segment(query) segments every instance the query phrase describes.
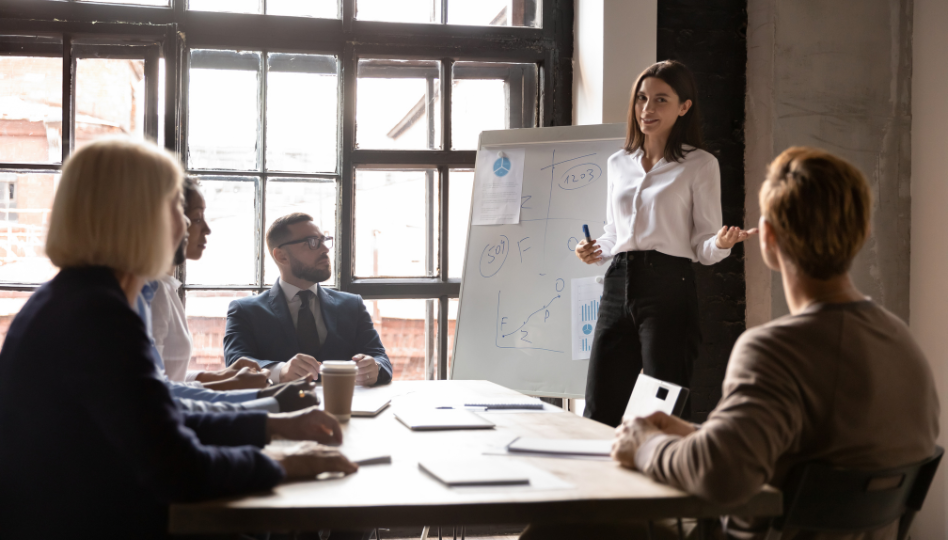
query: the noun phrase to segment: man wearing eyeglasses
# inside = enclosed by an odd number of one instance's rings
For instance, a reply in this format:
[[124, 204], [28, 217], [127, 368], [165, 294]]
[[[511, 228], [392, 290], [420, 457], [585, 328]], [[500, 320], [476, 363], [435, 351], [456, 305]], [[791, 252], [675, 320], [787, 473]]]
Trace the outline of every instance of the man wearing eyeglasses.
[[392, 378], [392, 366], [360, 296], [324, 288], [317, 285], [331, 278], [331, 265], [328, 254], [334, 239], [322, 233], [308, 214], [292, 213], [275, 220], [266, 233], [267, 246], [280, 272], [280, 277], [269, 291], [253, 297], [237, 299], [230, 304], [224, 339], [225, 359], [228, 366], [241, 358], [248, 358], [269, 369], [274, 383], [291, 381], [311, 374], [318, 376], [321, 361], [353, 359], [358, 365], [357, 384], [365, 386], [388, 383]]

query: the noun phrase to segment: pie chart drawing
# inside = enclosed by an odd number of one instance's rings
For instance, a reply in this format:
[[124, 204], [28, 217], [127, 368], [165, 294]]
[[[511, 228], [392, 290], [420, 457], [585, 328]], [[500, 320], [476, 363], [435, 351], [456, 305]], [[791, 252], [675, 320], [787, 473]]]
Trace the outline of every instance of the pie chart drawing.
[[509, 158], [505, 157], [500, 157], [494, 162], [493, 167], [493, 171], [496, 176], [502, 177], [509, 173], [511, 168], [511, 163]]
[[592, 325], [588, 324], [584, 324], [586, 325], [583, 325], [582, 330], [585, 335], [588, 335], [592, 333], [593, 329]]

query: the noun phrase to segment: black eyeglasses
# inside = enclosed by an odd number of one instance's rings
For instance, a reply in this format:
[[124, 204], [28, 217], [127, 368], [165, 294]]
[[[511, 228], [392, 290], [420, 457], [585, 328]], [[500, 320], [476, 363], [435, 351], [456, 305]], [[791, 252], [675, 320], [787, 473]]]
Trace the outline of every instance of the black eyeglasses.
[[329, 249], [331, 249], [333, 245], [333, 237], [329, 236], [312, 236], [283, 243], [277, 246], [279, 248], [288, 245], [306, 242], [311, 250], [315, 250], [324, 245]]

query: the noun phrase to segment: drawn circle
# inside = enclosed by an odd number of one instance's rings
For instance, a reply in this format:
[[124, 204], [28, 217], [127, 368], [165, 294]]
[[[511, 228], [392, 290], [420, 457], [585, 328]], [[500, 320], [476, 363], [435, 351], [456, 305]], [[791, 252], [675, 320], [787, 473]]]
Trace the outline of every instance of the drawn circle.
[[565, 172], [557, 184], [561, 189], [568, 190], [573, 190], [585, 187], [597, 180], [602, 176], [602, 171], [600, 166], [593, 163], [584, 163], [572, 167]]
[[557, 278], [555, 286], [557, 292], [562, 292], [565, 287], [565, 280], [561, 278]]
[[588, 324], [583, 325], [582, 330], [585, 335], [588, 335], [592, 333], [593, 329], [592, 325]]
[[576, 246], [578, 245], [579, 241], [576, 237], [570, 237], [567, 241], [567, 247], [570, 252], [575, 251]]
[[511, 166], [511, 162], [509, 158], [505, 157], [500, 157], [494, 162], [493, 167], [493, 171], [496, 176], [502, 177], [506, 175], [510, 172]]
[[479, 263], [479, 271], [482, 277], [488, 278], [497, 274], [500, 270], [505, 262], [510, 249], [509, 239], [504, 235], [500, 235], [496, 242], [487, 244], [482, 252]]

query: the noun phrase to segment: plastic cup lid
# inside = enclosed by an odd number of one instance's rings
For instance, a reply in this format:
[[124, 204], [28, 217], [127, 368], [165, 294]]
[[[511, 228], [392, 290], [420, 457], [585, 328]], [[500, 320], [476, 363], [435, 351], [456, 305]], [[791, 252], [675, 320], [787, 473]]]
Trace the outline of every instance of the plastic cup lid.
[[347, 360], [330, 360], [321, 362], [320, 372], [323, 373], [345, 374], [352, 373], [356, 373], [358, 369], [355, 362]]

